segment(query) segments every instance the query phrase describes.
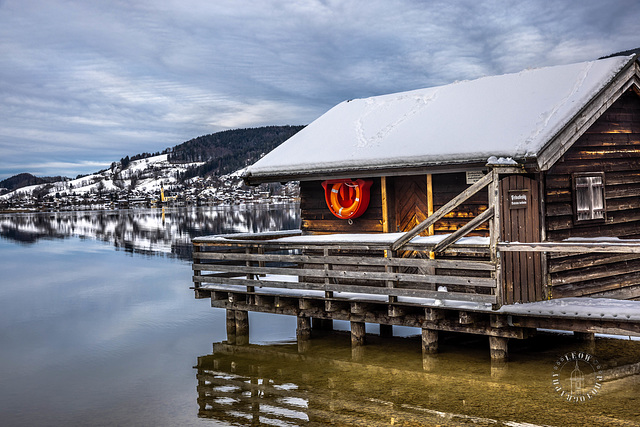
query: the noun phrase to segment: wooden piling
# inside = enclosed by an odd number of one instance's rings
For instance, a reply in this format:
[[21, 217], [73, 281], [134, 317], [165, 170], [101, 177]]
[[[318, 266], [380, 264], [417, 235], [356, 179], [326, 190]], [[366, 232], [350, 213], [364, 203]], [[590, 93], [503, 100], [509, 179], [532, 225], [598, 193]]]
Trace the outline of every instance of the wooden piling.
[[234, 345], [236, 344], [236, 329], [235, 310], [226, 309], [226, 321], [227, 341], [229, 344]]
[[311, 318], [309, 317], [297, 316], [297, 326], [296, 333], [298, 348], [298, 353], [304, 353], [308, 351], [310, 346], [311, 330]]
[[508, 360], [508, 338], [502, 337], [493, 336], [489, 336], [490, 351], [491, 359], [498, 361], [504, 361]]
[[595, 340], [595, 335], [594, 333], [584, 332], [573, 332], [574, 336], [578, 341], [585, 342], [590, 342]]
[[422, 354], [425, 355], [434, 354], [438, 352], [438, 331], [432, 329], [422, 328]]
[[351, 321], [351, 343], [353, 347], [361, 346], [365, 344], [365, 323], [363, 322]]
[[249, 343], [249, 317], [247, 311], [235, 310], [235, 319], [236, 341], [236, 345], [245, 345]]

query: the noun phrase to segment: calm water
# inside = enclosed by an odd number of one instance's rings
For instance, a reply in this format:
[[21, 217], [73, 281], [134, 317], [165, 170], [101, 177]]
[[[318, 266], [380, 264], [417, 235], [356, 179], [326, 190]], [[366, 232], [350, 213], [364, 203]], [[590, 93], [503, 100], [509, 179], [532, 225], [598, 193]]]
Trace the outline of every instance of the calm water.
[[[442, 344], [443, 351], [423, 367], [417, 329], [395, 328], [401, 338], [383, 340], [371, 336], [360, 361], [352, 360], [348, 334], [340, 332], [313, 336], [310, 350], [303, 356], [296, 354], [294, 318], [251, 313], [251, 346], [240, 348], [225, 345], [225, 311], [211, 308], [206, 300], [195, 300], [191, 290], [190, 237], [206, 234], [298, 228], [299, 216], [295, 206], [252, 209], [180, 209], [164, 211], [156, 210], [0, 216], [0, 416], [2, 425], [305, 425], [310, 423], [344, 425], [515, 425], [523, 422], [542, 425], [640, 425], [640, 381], [637, 375], [613, 376], [640, 371], [640, 342], [602, 339], [587, 347], [567, 336], [547, 335], [511, 346], [511, 361], [506, 368], [491, 367], [486, 339], [451, 335]], [[581, 348], [598, 358], [608, 376], [599, 394], [590, 402], [577, 404], [564, 401], [554, 392], [551, 382], [552, 368], [560, 355]], [[336, 322], [337, 329], [347, 330], [348, 324]], [[368, 325], [368, 331], [376, 333], [376, 325]]]

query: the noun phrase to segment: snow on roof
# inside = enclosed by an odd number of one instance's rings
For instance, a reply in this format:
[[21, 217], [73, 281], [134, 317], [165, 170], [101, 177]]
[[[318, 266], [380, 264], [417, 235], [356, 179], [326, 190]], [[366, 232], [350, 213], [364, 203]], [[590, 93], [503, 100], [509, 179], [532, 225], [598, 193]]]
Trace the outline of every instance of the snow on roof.
[[441, 86], [342, 102], [248, 168], [246, 176], [263, 176], [306, 175], [312, 173], [444, 164], [473, 161], [484, 162], [491, 156], [519, 159], [535, 157], [544, 146], [594, 97], [631, 61], [634, 57], [616, 57], [607, 59], [574, 64], [526, 70], [519, 73], [488, 77]]

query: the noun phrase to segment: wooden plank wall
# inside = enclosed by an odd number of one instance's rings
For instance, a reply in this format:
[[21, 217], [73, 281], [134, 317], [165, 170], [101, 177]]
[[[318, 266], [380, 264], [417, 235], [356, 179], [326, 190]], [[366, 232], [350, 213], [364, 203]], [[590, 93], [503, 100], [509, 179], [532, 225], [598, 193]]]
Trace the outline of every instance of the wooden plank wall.
[[369, 206], [365, 213], [358, 218], [353, 219], [351, 225], [347, 220], [338, 218], [333, 215], [327, 206], [321, 181], [304, 181], [300, 182], [301, 212], [301, 228], [304, 232], [312, 234], [339, 233], [382, 233], [382, 204], [380, 178], [374, 178], [370, 191], [370, 201]]
[[[482, 190], [468, 200], [435, 224], [435, 234], [445, 234], [454, 232], [488, 208], [488, 191]], [[440, 174], [433, 174], [433, 205], [434, 211], [436, 211], [463, 191], [470, 186], [466, 182], [466, 174], [463, 172], [460, 173]], [[470, 236], [489, 236], [488, 222], [479, 227], [476, 231], [469, 233]]]
[[[353, 220], [353, 224], [349, 225], [347, 220], [340, 219], [331, 214], [327, 206], [321, 181], [304, 181], [300, 183], [302, 225], [302, 230], [311, 234], [334, 233], [373, 233], [382, 232], [382, 202], [380, 178], [373, 178], [369, 208], [362, 216]], [[393, 205], [388, 208], [396, 217], [395, 224], [390, 224], [388, 232], [408, 231], [427, 217], [427, 175], [387, 177], [387, 189], [394, 193], [388, 196]], [[457, 230], [486, 209], [488, 205], [488, 191], [481, 191], [434, 225], [435, 234], [450, 233]], [[440, 174], [433, 175], [433, 211], [437, 210], [456, 196], [469, 186], [466, 182], [466, 175], [462, 173]], [[488, 222], [469, 235], [488, 236]]]
[[[572, 237], [594, 237], [605, 236], [625, 238], [640, 238], [640, 97], [631, 90], [616, 101], [551, 169], [545, 177], [547, 240], [558, 241]], [[549, 266], [552, 297], [585, 296], [601, 296], [628, 299], [640, 299], [640, 257], [633, 255], [614, 255], [596, 254], [571, 256], [549, 255]], [[595, 222], [579, 225], [574, 223], [572, 177], [573, 172], [601, 172], [605, 173], [606, 222]]]

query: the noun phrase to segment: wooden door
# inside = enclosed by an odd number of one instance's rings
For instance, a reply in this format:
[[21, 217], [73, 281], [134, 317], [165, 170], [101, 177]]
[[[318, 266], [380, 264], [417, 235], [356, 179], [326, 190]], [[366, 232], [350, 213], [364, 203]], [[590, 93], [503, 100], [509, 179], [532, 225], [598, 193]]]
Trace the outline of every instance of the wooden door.
[[[424, 175], [419, 176], [405, 176], [395, 177], [394, 181], [395, 199], [395, 210], [396, 230], [405, 232], [412, 229], [427, 218], [429, 214], [428, 201], [427, 177]], [[422, 235], [428, 234], [426, 230]]]
[[[500, 180], [501, 214], [501, 240], [507, 242], [517, 242], [528, 243], [541, 241], [540, 218], [539, 182], [521, 175], [513, 175]], [[504, 299], [506, 304], [531, 302], [545, 299], [543, 293], [542, 254], [533, 252], [501, 252], [502, 259]]]

